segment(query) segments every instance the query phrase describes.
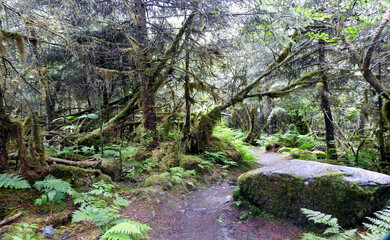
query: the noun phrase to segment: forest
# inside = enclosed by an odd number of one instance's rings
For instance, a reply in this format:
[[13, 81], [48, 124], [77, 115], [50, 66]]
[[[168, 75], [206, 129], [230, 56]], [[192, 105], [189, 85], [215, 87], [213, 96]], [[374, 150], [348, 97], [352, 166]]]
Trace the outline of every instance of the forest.
[[[78, 0], [0, 0], [0, 239], [294, 239], [381, 239], [390, 228], [390, 208], [383, 209], [369, 218], [372, 224], [360, 223], [344, 231], [326, 211], [303, 213], [312, 221], [329, 225], [325, 232], [311, 226], [295, 225], [264, 212], [261, 208], [237, 195], [238, 176], [261, 166], [263, 161], [297, 159], [357, 168], [390, 176], [390, 0]], [[208, 224], [225, 229], [238, 228], [238, 233], [229, 232], [224, 238], [216, 235], [200, 235], [201, 228], [183, 220], [196, 215], [185, 215], [204, 207], [190, 208], [199, 194], [213, 194], [214, 187], [229, 204], [225, 209], [220, 206]], [[262, 237], [248, 228], [261, 225], [274, 227], [269, 237]], [[186, 209], [178, 210], [180, 204], [190, 204]], [[203, 195], [199, 199], [212, 206]], [[228, 221], [228, 213], [237, 215]], [[183, 227], [166, 227], [185, 223]], [[280, 230], [282, 226], [291, 230]]]

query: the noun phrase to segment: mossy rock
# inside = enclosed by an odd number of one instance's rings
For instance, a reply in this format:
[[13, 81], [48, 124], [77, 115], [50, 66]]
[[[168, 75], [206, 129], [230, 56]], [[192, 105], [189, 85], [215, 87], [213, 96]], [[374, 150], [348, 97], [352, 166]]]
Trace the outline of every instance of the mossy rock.
[[68, 166], [59, 164], [50, 166], [50, 174], [57, 178], [60, 178], [72, 184], [72, 186], [76, 188], [88, 185], [92, 183], [98, 182], [102, 180], [108, 183], [113, 183], [111, 177], [103, 173], [99, 170], [95, 169], [86, 169], [72, 166]]
[[152, 157], [153, 152], [151, 151], [147, 151], [145, 148], [141, 147], [140, 148], [139, 147], [134, 155], [133, 154], [132, 160], [138, 162], [142, 162], [147, 159], [151, 157]]
[[180, 164], [179, 166], [186, 170], [190, 170], [194, 169], [198, 171], [200, 170], [199, 165], [200, 164], [204, 161], [203, 159], [195, 155], [181, 155], [179, 159]]
[[206, 151], [213, 152], [223, 152], [227, 158], [238, 163], [242, 163], [243, 161], [241, 153], [234, 146], [228, 139], [212, 137], [210, 140], [209, 144], [206, 148]]
[[170, 189], [173, 185], [171, 182], [169, 177], [161, 175], [155, 174], [157, 175], [153, 175], [147, 178], [144, 183], [144, 187], [150, 187], [158, 185], [159, 186], [163, 189], [166, 190]]
[[357, 226], [367, 216], [389, 204], [390, 194], [390, 176], [362, 169], [328, 164], [311, 161], [295, 160], [290, 160], [279, 164], [250, 171], [240, 176], [238, 180], [241, 194], [252, 203], [256, 205], [265, 211], [273, 214], [278, 217], [289, 218], [298, 223], [306, 223], [307, 219], [300, 212], [300, 208], [307, 208], [313, 210], [320, 211], [338, 218], [341, 226]]

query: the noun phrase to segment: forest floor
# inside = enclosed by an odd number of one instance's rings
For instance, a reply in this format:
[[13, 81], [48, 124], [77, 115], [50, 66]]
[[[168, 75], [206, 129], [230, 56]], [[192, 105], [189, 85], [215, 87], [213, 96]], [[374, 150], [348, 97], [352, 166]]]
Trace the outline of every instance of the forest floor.
[[[232, 192], [235, 188], [236, 182], [231, 180], [228, 182], [219, 182], [210, 187], [192, 192], [186, 195], [179, 196], [171, 195], [164, 195], [160, 200], [155, 200], [149, 199], [150, 203], [146, 202], [135, 202], [129, 205], [122, 213], [123, 217], [128, 217], [147, 224], [153, 228], [153, 231], [149, 232], [151, 239], [184, 240], [205, 240], [254, 239], [263, 240], [296, 239], [302, 234], [303, 230], [295, 226], [291, 223], [285, 220], [276, 219], [267, 215], [254, 217], [250, 216], [244, 220], [239, 219], [243, 214], [243, 209], [232, 206]], [[272, 165], [285, 159], [275, 154], [269, 153], [264, 153], [256, 149], [253, 149], [255, 155], [258, 159], [259, 166]]]

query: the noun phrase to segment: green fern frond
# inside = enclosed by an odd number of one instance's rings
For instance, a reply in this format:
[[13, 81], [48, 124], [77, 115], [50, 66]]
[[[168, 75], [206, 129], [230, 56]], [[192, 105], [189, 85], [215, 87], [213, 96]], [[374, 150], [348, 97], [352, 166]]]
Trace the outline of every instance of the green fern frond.
[[57, 203], [62, 203], [62, 202], [65, 198], [66, 194], [71, 195], [69, 196], [74, 196], [76, 195], [76, 191], [71, 187], [70, 183], [67, 182], [61, 179], [57, 179], [50, 175], [48, 175], [43, 181], [39, 181], [35, 182], [34, 187], [38, 189], [39, 191], [43, 191], [44, 193], [40, 198], [36, 199], [34, 204], [37, 205], [41, 205], [49, 201]]
[[103, 240], [107, 239], [109, 240], [130, 239], [139, 239], [144, 238], [149, 239], [147, 232], [148, 231], [152, 230], [150, 227], [144, 224], [135, 221], [129, 220], [126, 221], [118, 224], [109, 229], [100, 239]]
[[330, 215], [325, 214], [318, 211], [314, 211], [309, 209], [302, 208], [301, 211], [304, 215], [308, 217], [308, 219], [314, 221], [315, 223], [319, 223], [324, 224], [329, 226], [331, 227], [327, 229], [326, 228], [325, 233], [339, 233], [341, 228], [338, 223], [338, 222], [337, 218], [332, 218], [332, 216]]
[[310, 233], [306, 233], [302, 236], [301, 240], [328, 240], [325, 238], [321, 237], [314, 235], [316, 234]]
[[372, 224], [367, 223], [363, 223], [365, 227], [367, 227], [369, 231], [364, 235], [363, 234], [359, 234], [362, 239], [367, 240], [381, 240], [385, 238], [385, 237], [388, 233], [390, 229], [390, 208], [388, 205], [387, 207], [381, 210], [374, 213], [374, 214], [377, 218], [367, 217], [367, 218]]
[[0, 188], [4, 188], [17, 189], [22, 189], [31, 188], [30, 184], [25, 180], [21, 178], [22, 177], [16, 175], [10, 174], [4, 173], [6, 174], [0, 174]]
[[126, 207], [132, 202], [121, 197], [117, 194], [115, 194], [115, 198], [116, 197], [113, 201], [114, 204], [118, 206], [122, 206]]

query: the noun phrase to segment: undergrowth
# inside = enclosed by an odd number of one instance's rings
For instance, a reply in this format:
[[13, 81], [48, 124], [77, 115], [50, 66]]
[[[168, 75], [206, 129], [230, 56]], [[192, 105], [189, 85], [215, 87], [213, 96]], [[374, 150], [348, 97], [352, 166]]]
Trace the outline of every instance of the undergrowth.
[[325, 214], [320, 212], [302, 208], [301, 211], [308, 219], [317, 223], [322, 224], [327, 226], [324, 232], [320, 235], [310, 232], [311, 233], [306, 233], [302, 236], [302, 240], [328, 240], [332, 239], [349, 240], [383, 240], [390, 231], [390, 206], [383, 209], [374, 213], [375, 217], [366, 217], [372, 223], [363, 223], [363, 225], [369, 230], [365, 233], [361, 233], [357, 234], [357, 229], [346, 230], [342, 229], [338, 223], [338, 219], [334, 218], [330, 215]]
[[224, 124], [220, 124], [215, 127], [213, 132], [213, 136], [220, 138], [224, 138], [229, 140], [237, 149], [241, 154], [242, 156], [243, 161], [252, 164], [257, 164], [256, 158], [252, 154], [249, 149], [250, 145], [246, 143], [242, 140], [246, 137], [246, 134], [238, 130], [234, 130], [223, 125]]
[[25, 180], [21, 178], [22, 177], [16, 175], [10, 174], [4, 173], [6, 174], [0, 174], [0, 188], [20, 189], [31, 188], [30, 184]]

